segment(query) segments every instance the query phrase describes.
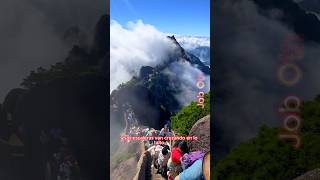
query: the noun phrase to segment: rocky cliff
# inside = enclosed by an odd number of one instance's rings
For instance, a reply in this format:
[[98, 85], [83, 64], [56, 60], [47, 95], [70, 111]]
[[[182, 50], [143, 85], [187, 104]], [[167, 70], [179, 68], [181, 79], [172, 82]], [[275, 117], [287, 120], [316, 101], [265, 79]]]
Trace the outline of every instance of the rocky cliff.
[[[105, 73], [109, 69], [106, 60], [109, 49], [107, 48], [109, 36], [108, 30], [109, 22], [109, 16], [102, 16], [96, 27], [95, 40], [92, 46], [87, 49], [79, 46], [74, 46], [65, 60], [53, 65], [49, 69], [39, 68], [31, 72], [29, 76], [25, 78], [22, 85], [25, 89], [14, 89], [7, 96], [1, 108], [0, 119], [0, 123], [6, 125], [0, 127], [8, 130], [8, 127], [5, 123], [10, 116], [13, 123], [12, 131], [17, 132], [20, 139], [22, 139], [25, 145], [24, 150], [24, 158], [10, 167], [14, 172], [10, 176], [14, 179], [44, 179], [46, 163], [52, 155], [54, 149], [45, 149], [39, 139], [45, 134], [49, 134], [53, 128], [60, 128], [63, 132], [63, 136], [68, 138], [70, 149], [78, 162], [81, 170], [81, 176], [83, 180], [96, 179], [107, 179], [107, 147], [108, 111], [108, 98], [107, 94], [109, 87], [109, 81]], [[9, 162], [0, 158], [0, 166], [7, 166]], [[1, 138], [6, 138], [8, 134], [1, 134]], [[19, 167], [15, 165], [20, 163]]]
[[189, 136], [194, 136], [198, 137], [198, 141], [188, 141], [188, 145], [190, 149], [190, 151], [197, 151], [201, 150], [205, 152], [211, 151], [210, 150], [210, 115], [208, 115], [199, 120], [195, 123], [190, 131]]

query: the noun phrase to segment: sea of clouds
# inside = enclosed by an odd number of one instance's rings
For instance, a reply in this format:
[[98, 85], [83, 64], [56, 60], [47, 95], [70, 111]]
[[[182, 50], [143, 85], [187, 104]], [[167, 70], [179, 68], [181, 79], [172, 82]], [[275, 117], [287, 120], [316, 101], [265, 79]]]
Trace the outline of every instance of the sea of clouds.
[[195, 49], [202, 46], [210, 47], [210, 37], [194, 36], [189, 36], [175, 35], [175, 36], [177, 40], [184, 49], [190, 50]]
[[153, 67], [164, 62], [169, 57], [170, 53], [174, 53], [175, 47], [173, 43], [162, 33], [152, 26], [144, 23], [140, 20], [133, 22], [129, 22], [125, 28], [117, 22], [112, 19], [110, 30], [110, 77], [111, 81], [110, 88], [110, 93], [115, 89], [122, 83], [129, 81], [132, 77], [137, 74], [142, 66], [151, 66]]
[[0, 81], [1, 85], [0, 92], [0, 103], [2, 103], [5, 97], [10, 90], [19, 86], [23, 79], [33, 70], [40, 66], [44, 67], [48, 67], [53, 64], [64, 60], [73, 44], [70, 45], [64, 38], [64, 34], [70, 27], [76, 27], [82, 32], [91, 38], [96, 24], [101, 16], [106, 13], [107, 2], [98, 0], [57, 0], [53, 1], [49, 0], [2, 0], [0, 8], [0, 40]]
[[188, 36], [176, 35], [176, 38], [179, 43], [184, 49], [198, 57], [205, 65], [210, 66], [210, 37], [198, 36]]
[[[142, 66], [150, 66], [154, 67], [166, 62], [177, 50], [173, 41], [167, 38], [167, 34], [160, 31], [153, 26], [145, 23], [141, 20], [134, 22], [128, 22], [126, 26], [123, 26], [116, 21], [112, 19], [110, 30], [110, 80], [111, 78], [110, 87], [110, 93], [118, 87], [122, 83], [129, 81], [132, 77], [137, 75]], [[177, 98], [183, 106], [184, 105], [195, 99], [198, 90], [196, 86], [196, 82], [197, 76], [201, 73], [200, 70], [193, 66], [187, 61], [180, 61], [175, 63], [171, 63], [164, 71], [168, 74], [170, 79], [178, 85], [182, 92], [177, 95]], [[190, 39], [189, 46], [194, 43], [194, 47], [201, 45], [209, 45], [208, 39], [185, 37], [183, 42], [185, 46]], [[209, 76], [206, 79], [207, 86], [205, 92], [209, 91]]]

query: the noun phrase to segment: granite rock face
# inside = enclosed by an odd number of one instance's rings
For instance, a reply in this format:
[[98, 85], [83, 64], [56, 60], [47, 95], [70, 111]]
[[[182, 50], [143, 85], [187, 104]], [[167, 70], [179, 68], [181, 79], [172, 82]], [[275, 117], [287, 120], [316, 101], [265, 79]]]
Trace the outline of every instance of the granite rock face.
[[211, 151], [210, 150], [210, 115], [208, 115], [204, 117], [196, 122], [193, 126], [189, 134], [189, 136], [194, 136], [198, 137], [198, 140], [196, 141], [188, 141], [188, 145], [190, 149], [190, 151], [196, 151], [201, 150], [205, 152]]

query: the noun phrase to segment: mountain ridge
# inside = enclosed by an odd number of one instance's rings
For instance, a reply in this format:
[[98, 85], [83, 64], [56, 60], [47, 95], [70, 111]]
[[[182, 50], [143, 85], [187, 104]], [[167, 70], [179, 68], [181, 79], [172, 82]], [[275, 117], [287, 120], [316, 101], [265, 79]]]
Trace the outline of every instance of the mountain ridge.
[[[110, 107], [118, 107], [116, 108], [111, 108], [112, 117], [121, 121], [123, 118], [121, 107], [128, 102], [131, 104], [136, 115], [142, 124], [150, 127], [159, 128], [164, 125], [164, 120], [170, 118], [170, 116], [179, 110], [181, 106], [175, 96], [180, 91], [175, 88], [171, 87], [173, 82], [171, 82], [169, 78], [163, 71], [173, 63], [180, 62], [187, 62], [201, 71], [206, 75], [210, 75], [210, 68], [202, 63], [200, 59], [188, 52], [179, 44], [174, 35], [172, 36], [167, 36], [177, 47], [175, 54], [168, 59], [164, 64], [155, 67], [147, 66], [141, 66], [138, 77], [134, 77], [129, 81], [120, 85], [117, 89], [111, 92], [111, 98]], [[149, 110], [147, 114], [145, 109], [140, 107], [148, 107]]]

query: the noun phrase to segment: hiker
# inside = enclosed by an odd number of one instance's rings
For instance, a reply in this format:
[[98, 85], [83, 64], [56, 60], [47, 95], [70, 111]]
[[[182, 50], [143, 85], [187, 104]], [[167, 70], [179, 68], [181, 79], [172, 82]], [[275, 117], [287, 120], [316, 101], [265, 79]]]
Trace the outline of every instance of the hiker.
[[187, 144], [185, 141], [176, 141], [174, 145], [173, 146], [171, 153], [171, 157], [168, 162], [167, 165], [169, 170], [168, 175], [168, 176], [172, 178], [176, 176], [183, 170], [181, 165], [181, 161], [184, 154], [189, 152]]
[[160, 172], [162, 174], [166, 172], [167, 167], [167, 163], [170, 157], [170, 150], [169, 146], [165, 145], [167, 146], [164, 146], [158, 156], [157, 162], [158, 164], [158, 172]]
[[177, 176], [176, 176], [174, 180], [196, 180], [203, 179], [203, 175], [202, 166], [203, 159], [198, 159], [189, 167], [183, 171]]
[[129, 129], [128, 136], [132, 136], [133, 132], [133, 130], [131, 126]]
[[[206, 173], [203, 172], [206, 171], [210, 168], [210, 152], [209, 152], [206, 154], [204, 152], [200, 151], [195, 151], [183, 155], [181, 163], [182, 163], [183, 170], [179, 175], [175, 177], [175, 180], [194, 180], [205, 179], [205, 175], [208, 179], [207, 171]], [[206, 157], [209, 157], [204, 160], [205, 155], [209, 155], [209, 156]], [[205, 165], [207, 167], [204, 167], [204, 163]]]
[[184, 170], [191, 166], [196, 160], [203, 159], [203, 158], [205, 154], [203, 151], [193, 151], [195, 152], [185, 153], [182, 157], [182, 158], [181, 162], [183, 170]]
[[172, 134], [170, 130], [169, 129], [168, 124], [167, 124], [163, 127], [165, 128], [162, 128], [159, 134], [159, 136], [167, 137], [166, 136], [168, 137], [173, 135]]
[[150, 129], [149, 128], [145, 128], [142, 130], [145, 135], [145, 137]]
[[65, 180], [70, 180], [71, 175], [72, 173], [71, 169], [71, 165], [70, 162], [62, 162], [59, 167], [59, 174], [58, 179]]
[[[149, 132], [150, 134], [150, 129], [148, 128], [147, 127], [144, 131], [144, 135], [145, 137], [149, 137], [150, 136]], [[149, 140], [146, 140], [145, 142], [147, 146], [147, 147], [151, 147], [151, 144]]]
[[186, 153], [189, 153], [189, 151], [186, 141], [180, 141], [178, 145], [174, 150], [173, 148], [172, 154], [172, 158], [173, 162], [180, 164], [181, 164], [181, 160], [182, 156]]
[[[156, 133], [155, 129], [151, 128], [147, 133], [146, 136], [149, 137], [155, 137]], [[149, 140], [149, 143], [150, 145], [155, 143], [155, 140]]]
[[153, 164], [155, 168], [156, 166], [157, 170], [158, 168], [157, 160], [160, 153], [164, 147], [160, 145], [154, 145], [150, 147], [147, 151], [149, 151], [153, 159], [154, 164]]
[[167, 126], [169, 130], [170, 132], [171, 130], [171, 121], [169, 120], [165, 120], [165, 126]]
[[136, 132], [137, 133], [134, 135], [139, 136], [141, 135], [141, 128], [139, 127], [137, 127]]
[[131, 126], [133, 124], [132, 121], [132, 115], [130, 111], [128, 109], [127, 112], [127, 118], [129, 126]]

